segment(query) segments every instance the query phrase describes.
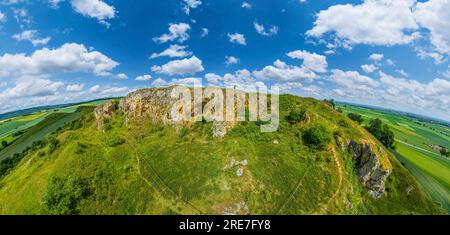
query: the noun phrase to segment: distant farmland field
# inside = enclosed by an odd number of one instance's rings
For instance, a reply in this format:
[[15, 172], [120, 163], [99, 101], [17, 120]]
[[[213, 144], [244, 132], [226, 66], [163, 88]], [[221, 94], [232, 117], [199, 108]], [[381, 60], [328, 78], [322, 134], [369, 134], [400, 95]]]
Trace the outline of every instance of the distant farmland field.
[[442, 156], [437, 149], [432, 148], [433, 145], [439, 145], [450, 149], [450, 129], [446, 126], [417, 120], [400, 114], [385, 110], [380, 110], [345, 104], [339, 104], [338, 107], [342, 108], [346, 116], [349, 113], [359, 113], [364, 119], [363, 125], [367, 124], [371, 119], [379, 118], [391, 128], [395, 135], [396, 149], [395, 153], [397, 157], [410, 171], [432, 197], [437, 202], [450, 214], [450, 159]]
[[43, 139], [46, 135], [55, 131], [60, 127], [78, 118], [82, 114], [76, 111], [81, 107], [90, 106], [96, 106], [107, 102], [107, 100], [100, 100], [91, 102], [78, 104], [62, 108], [58, 108], [47, 110], [38, 111], [32, 114], [17, 116], [0, 121], [0, 142], [5, 141], [7, 142], [9, 146], [3, 149], [0, 145], [0, 160], [10, 157], [15, 153], [19, 153], [29, 146], [35, 141]]

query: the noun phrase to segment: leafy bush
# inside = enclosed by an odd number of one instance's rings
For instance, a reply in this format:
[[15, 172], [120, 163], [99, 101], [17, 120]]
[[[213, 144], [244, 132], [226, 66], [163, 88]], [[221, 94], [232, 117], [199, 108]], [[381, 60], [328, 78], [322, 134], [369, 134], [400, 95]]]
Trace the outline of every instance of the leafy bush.
[[1, 144], [3, 148], [6, 148], [8, 145], [9, 144], [5, 141], [2, 141]]
[[0, 162], [0, 178], [4, 177], [5, 176], [16, 166], [17, 166], [22, 159], [24, 155], [16, 153], [16, 154], [13, 155], [13, 157], [5, 159], [4, 160]]
[[334, 109], [336, 109], [336, 104], [334, 100], [335, 99], [331, 99], [329, 100], [325, 99], [324, 102], [328, 104]]
[[384, 145], [389, 148], [394, 148], [394, 134], [390, 129], [388, 125], [384, 124], [379, 118], [371, 120], [368, 126], [366, 126], [366, 129], [373, 135]]
[[332, 140], [333, 136], [329, 129], [323, 124], [319, 123], [315, 123], [305, 130], [303, 137], [304, 142], [311, 148], [313, 149], [322, 150], [326, 148]]
[[288, 116], [286, 116], [286, 120], [291, 124], [296, 124], [302, 121], [304, 118], [306, 111], [304, 110], [294, 110], [296, 109], [292, 110]]
[[50, 136], [47, 141], [49, 145], [49, 154], [53, 153], [55, 150], [59, 148], [60, 144], [59, 140], [55, 137], [54, 136]]
[[345, 128], [349, 127], [349, 125], [346, 121], [341, 119], [341, 120], [338, 121], [338, 125], [342, 127], [346, 127]]
[[81, 118], [79, 118], [73, 121], [69, 124], [68, 125], [69, 130], [76, 130], [81, 128], [83, 123], [83, 119]]
[[350, 113], [349, 112], [348, 117], [354, 121], [358, 122], [360, 125], [364, 120], [360, 114], [354, 113]]
[[77, 176], [70, 176], [66, 178], [56, 177], [52, 177], [48, 185], [43, 199], [43, 203], [44, 207], [48, 210], [50, 214], [63, 215], [71, 215], [79, 213], [78, 206], [79, 202], [83, 199], [87, 197], [89, 192], [87, 184], [83, 180]]

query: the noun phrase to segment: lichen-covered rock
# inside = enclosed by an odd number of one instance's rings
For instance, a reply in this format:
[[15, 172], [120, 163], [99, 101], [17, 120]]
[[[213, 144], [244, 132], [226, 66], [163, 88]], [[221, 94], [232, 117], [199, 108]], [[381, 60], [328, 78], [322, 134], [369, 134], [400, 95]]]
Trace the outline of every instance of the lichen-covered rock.
[[113, 114], [117, 109], [117, 102], [111, 101], [110, 101], [103, 105], [98, 107], [94, 110], [94, 114], [96, 121], [97, 126], [100, 130], [102, 127], [103, 119], [107, 118], [111, 118]]
[[98, 120], [104, 117], [111, 117], [112, 113], [117, 110], [117, 104], [111, 100], [103, 105], [98, 107], [94, 110], [94, 114], [96, 118], [96, 120]]
[[351, 140], [348, 145], [348, 151], [352, 154], [353, 158], [357, 163], [357, 173], [363, 185], [367, 188], [370, 195], [374, 198], [380, 198], [385, 192], [385, 181], [392, 171], [392, 167], [385, 164], [381, 165], [380, 157], [372, 149], [371, 144], [360, 144], [355, 141]]
[[165, 89], [142, 89], [131, 93], [126, 97], [121, 99], [119, 103], [119, 109], [125, 112], [126, 115], [130, 118], [137, 118], [144, 117], [149, 118], [152, 122], [156, 123], [160, 123], [167, 124], [170, 119], [170, 114], [171, 108], [176, 101], [173, 97], [172, 99], [171, 94], [173, 87], [170, 87]]
[[[192, 107], [190, 119], [182, 122], [174, 122], [171, 114], [173, 106], [180, 100], [172, 97], [172, 92], [175, 86], [164, 88], [160, 88], [144, 89], [138, 90], [129, 94], [120, 100], [118, 105], [118, 109], [124, 112], [126, 116], [126, 120], [141, 118], [149, 119], [151, 122], [156, 123], [188, 126], [192, 124], [196, 121], [201, 121], [202, 117], [194, 116], [200, 114], [202, 109], [207, 100], [203, 100], [203, 102], [197, 103], [191, 103]], [[235, 123], [233, 122], [226, 122], [214, 122], [212, 134], [215, 137], [223, 137], [227, 134], [228, 130], [234, 127]], [[99, 117], [105, 116], [104, 109], [106, 107], [98, 107], [95, 112], [96, 118]], [[179, 110], [181, 116], [184, 114], [184, 110]], [[198, 112], [194, 112], [195, 109]]]
[[213, 137], [220, 138], [220, 137], [224, 137], [227, 133], [227, 129], [226, 122], [213, 122]]

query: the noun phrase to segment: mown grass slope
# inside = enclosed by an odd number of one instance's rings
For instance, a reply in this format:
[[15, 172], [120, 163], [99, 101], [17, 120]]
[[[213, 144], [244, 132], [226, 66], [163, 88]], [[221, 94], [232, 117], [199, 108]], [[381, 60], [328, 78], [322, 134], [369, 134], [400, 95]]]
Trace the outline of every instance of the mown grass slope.
[[[285, 95], [280, 97], [281, 119], [279, 131], [272, 133], [260, 133], [259, 122], [241, 122], [223, 138], [212, 138], [212, 123], [201, 122], [185, 127], [166, 126], [152, 123], [146, 119], [128, 119], [122, 111], [117, 111], [109, 121], [105, 122], [103, 131], [98, 129], [91, 112], [79, 119], [79, 125], [70, 125], [54, 134], [59, 143], [57, 149], [47, 145], [30, 153], [6, 176], [0, 180], [0, 214], [437, 214], [442, 212], [403, 166], [391, 155], [386, 155], [384, 161], [389, 160], [394, 169], [387, 182], [387, 194], [379, 199], [373, 199], [361, 185], [356, 175], [355, 163], [345, 148], [346, 140], [366, 141], [378, 146], [387, 153], [386, 149], [365, 130], [334, 110], [327, 103]], [[332, 138], [324, 148], [313, 148], [303, 137], [305, 133], [319, 123]], [[308, 117], [308, 121], [292, 122], [291, 112], [303, 110]], [[414, 187], [413, 193], [406, 192], [409, 187]]]

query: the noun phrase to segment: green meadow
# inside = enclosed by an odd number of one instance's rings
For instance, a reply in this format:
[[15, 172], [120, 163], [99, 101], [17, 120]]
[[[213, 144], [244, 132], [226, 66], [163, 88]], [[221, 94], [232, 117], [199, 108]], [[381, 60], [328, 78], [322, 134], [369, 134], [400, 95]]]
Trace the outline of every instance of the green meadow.
[[338, 107], [342, 108], [346, 116], [349, 113], [359, 113], [364, 119], [363, 125], [367, 124], [371, 119], [379, 118], [391, 128], [395, 135], [396, 149], [394, 153], [404, 166], [408, 168], [410, 171], [432, 197], [437, 202], [450, 214], [450, 159], [442, 156], [438, 150], [431, 147], [434, 145], [439, 145], [450, 149], [450, 128], [446, 126], [434, 123], [422, 121], [397, 113], [386, 110], [381, 110], [345, 104], [339, 104]]

